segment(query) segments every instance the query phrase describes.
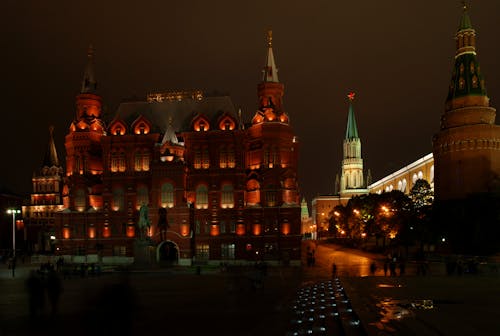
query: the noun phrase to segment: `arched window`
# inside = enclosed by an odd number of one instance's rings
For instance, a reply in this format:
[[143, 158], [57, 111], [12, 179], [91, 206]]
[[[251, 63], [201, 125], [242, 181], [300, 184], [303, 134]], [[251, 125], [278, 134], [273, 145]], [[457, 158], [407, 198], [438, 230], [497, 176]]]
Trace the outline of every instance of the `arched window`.
[[202, 150], [202, 168], [204, 169], [208, 169], [210, 165], [209, 154], [208, 148], [206, 147], [205, 146]]
[[147, 186], [142, 185], [137, 188], [137, 206], [136, 204], [137, 209], [141, 209], [139, 208], [143, 205], [148, 205], [149, 203], [149, 199], [148, 190]]
[[252, 179], [247, 182], [247, 203], [250, 205], [255, 205], [260, 203], [260, 185], [259, 183], [256, 179]]
[[201, 153], [201, 149], [198, 147], [197, 146], [194, 150], [194, 160], [193, 165], [195, 169], [200, 169], [201, 167], [202, 157]]
[[418, 179], [418, 177], [416, 173], [414, 175], [413, 173], [412, 180], [412, 184], [414, 185]]
[[221, 208], [233, 208], [234, 206], [234, 189], [232, 185], [230, 184], [224, 184], [222, 185], [221, 194]]
[[401, 191], [405, 193], [406, 193], [407, 187], [407, 180], [405, 179], [403, 179], [402, 184], [402, 189]]
[[228, 146], [227, 151], [227, 167], [230, 168], [234, 168], [235, 166], [236, 161], [235, 158], [235, 151], [233, 146]]
[[149, 153], [145, 151], [137, 151], [135, 154], [135, 171], [149, 171], [149, 163], [150, 159], [149, 157]]
[[226, 146], [222, 145], [219, 149], [219, 167], [222, 168], [226, 168], [227, 166], [227, 155]]
[[403, 184], [401, 180], [398, 182], [398, 190], [403, 192]]
[[422, 171], [419, 171], [417, 177], [418, 175], [418, 179], [423, 179], [423, 175]]
[[174, 205], [174, 189], [172, 184], [170, 183], [163, 183], [161, 187], [161, 195], [160, 200], [161, 198], [161, 206], [163, 207], [167, 207], [172, 208]]
[[113, 200], [112, 209], [115, 211], [123, 211], [124, 209], [124, 192], [123, 188], [119, 187], [113, 189]]
[[208, 189], [206, 185], [199, 185], [196, 189], [196, 208], [201, 209], [201, 208], [206, 209], [208, 208]]
[[434, 181], [434, 165], [432, 165], [430, 169], [430, 180], [432, 184]]
[[86, 195], [84, 189], [77, 189], [75, 195], [75, 202], [74, 200], [75, 208], [79, 211], [84, 211], [86, 207]]

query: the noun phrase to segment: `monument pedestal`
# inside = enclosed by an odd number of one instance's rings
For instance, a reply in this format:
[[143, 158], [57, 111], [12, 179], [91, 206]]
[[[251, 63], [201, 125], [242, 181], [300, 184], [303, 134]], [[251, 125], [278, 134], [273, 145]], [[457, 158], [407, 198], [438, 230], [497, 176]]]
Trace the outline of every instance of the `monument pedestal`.
[[155, 247], [152, 241], [148, 239], [137, 239], [134, 243], [134, 266], [144, 268], [149, 268], [153, 267], [156, 263], [156, 258]]

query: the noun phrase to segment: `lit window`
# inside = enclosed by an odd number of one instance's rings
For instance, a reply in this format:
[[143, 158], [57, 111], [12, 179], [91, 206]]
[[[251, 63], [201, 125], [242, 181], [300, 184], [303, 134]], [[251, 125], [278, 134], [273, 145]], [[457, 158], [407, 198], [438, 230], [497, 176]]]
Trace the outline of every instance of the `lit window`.
[[85, 192], [83, 189], [79, 189], [76, 191], [75, 198], [75, 208], [79, 211], [84, 211], [86, 207], [86, 197]]
[[148, 189], [146, 186], [139, 186], [137, 189], [137, 209], [138, 209], [143, 205], [147, 205], [149, 204], [149, 200]]
[[135, 153], [135, 171], [149, 171], [149, 164], [150, 162], [149, 153], [140, 151]]
[[221, 244], [221, 258], [224, 260], [234, 260], [235, 258], [235, 245], [234, 243], [232, 244]]
[[208, 148], [206, 146], [202, 151], [202, 168], [204, 169], [208, 169], [210, 165], [209, 154]]
[[170, 183], [164, 183], [161, 187], [161, 206], [164, 207], [168, 207], [170, 208], [174, 206], [174, 189], [172, 184]]
[[196, 208], [201, 209], [199, 208], [204, 208], [204, 209], [208, 208], [208, 189], [206, 185], [199, 185], [196, 189]]
[[195, 169], [200, 169], [201, 167], [201, 149], [197, 147], [194, 152], [194, 161], [193, 165]]
[[221, 208], [233, 208], [234, 206], [234, 190], [232, 185], [228, 184], [224, 184], [222, 187], [221, 194]]
[[196, 244], [196, 259], [199, 260], [208, 260], [209, 258], [209, 245], [207, 244]]
[[124, 192], [123, 188], [115, 188], [113, 191], [113, 202], [112, 209], [115, 211], [123, 211], [124, 209]]

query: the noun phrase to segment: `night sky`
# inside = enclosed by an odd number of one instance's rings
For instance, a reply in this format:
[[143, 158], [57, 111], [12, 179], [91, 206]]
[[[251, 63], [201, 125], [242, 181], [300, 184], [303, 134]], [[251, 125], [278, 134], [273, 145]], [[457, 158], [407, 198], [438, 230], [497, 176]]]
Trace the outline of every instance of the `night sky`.
[[[463, 10], [458, 0], [420, 1], [384, 0], [238, 1], [232, 0], [122, 1], [36, 1], [1, 0], [0, 4], [2, 129], [2, 163], [0, 167], [0, 186], [21, 194], [30, 193], [32, 173], [40, 167], [47, 145], [49, 125], [54, 124], [56, 143], [60, 158], [64, 158], [64, 137], [75, 114], [75, 96], [79, 92], [89, 43], [95, 47], [95, 70], [100, 92], [104, 100], [106, 115], [112, 116], [121, 100], [132, 97], [145, 97], [147, 93], [192, 88], [229, 93], [236, 107], [241, 107], [245, 118], [250, 119], [257, 107], [256, 87], [260, 79], [266, 53], [266, 30], [272, 28], [274, 38], [274, 51], [281, 81], [285, 86], [284, 105], [300, 143], [300, 183], [302, 192], [309, 202], [314, 195], [333, 193], [335, 174], [339, 171], [348, 110], [347, 93], [356, 91], [355, 110], [365, 167], [370, 169], [375, 181], [432, 151], [432, 135], [438, 131], [450, 79], [455, 49], [454, 37]], [[500, 108], [500, 53], [499, 34], [500, 1], [496, 0], [473, 1], [469, 13], [477, 35], [477, 51], [492, 107]]]

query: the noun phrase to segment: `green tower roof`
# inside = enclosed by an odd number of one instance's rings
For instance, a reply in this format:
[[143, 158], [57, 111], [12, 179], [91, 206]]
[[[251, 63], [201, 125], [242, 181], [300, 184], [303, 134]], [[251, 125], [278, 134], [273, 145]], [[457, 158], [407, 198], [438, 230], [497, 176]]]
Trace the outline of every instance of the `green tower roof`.
[[464, 4], [462, 17], [461, 17], [459, 30], [456, 34], [456, 38], [459, 42], [457, 49], [449, 90], [447, 101], [457, 98], [471, 95], [478, 96], [486, 96], [487, 94], [484, 79], [477, 57], [475, 45], [475, 32], [472, 26], [467, 10], [467, 6]]
[[347, 126], [346, 133], [346, 137], [344, 138], [348, 139], [359, 138], [358, 133], [355, 116], [354, 114], [353, 105], [354, 93], [352, 93], [348, 95], [349, 99], [349, 108]]
[[463, 8], [463, 13], [460, 21], [459, 30], [472, 29], [472, 26], [470, 18], [467, 10], [468, 8], [464, 1]]

